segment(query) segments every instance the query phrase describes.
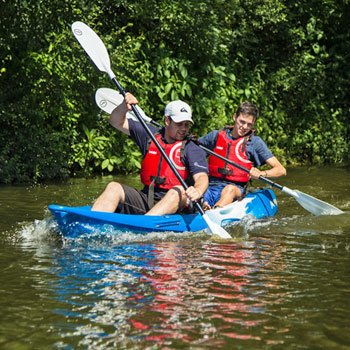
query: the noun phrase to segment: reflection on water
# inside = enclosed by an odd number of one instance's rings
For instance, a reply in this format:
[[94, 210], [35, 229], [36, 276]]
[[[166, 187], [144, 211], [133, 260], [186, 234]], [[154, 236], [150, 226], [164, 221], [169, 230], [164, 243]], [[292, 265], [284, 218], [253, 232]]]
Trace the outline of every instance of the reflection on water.
[[[2, 310], [0, 340], [0, 349], [31, 348], [26, 344], [32, 344], [34, 348], [73, 349], [173, 349], [184, 348], [207, 349], [276, 349], [350, 349], [349, 321], [350, 255], [350, 185], [335, 181], [332, 189], [326, 189], [323, 182], [318, 179], [314, 188], [308, 176], [305, 180], [296, 171], [287, 185], [294, 189], [293, 181], [297, 182], [299, 189], [338, 206], [347, 213], [340, 216], [315, 217], [302, 210], [294, 200], [278, 193], [279, 213], [275, 218], [259, 221], [249, 218], [228, 229], [236, 238], [232, 241], [217, 241], [204, 234], [151, 233], [143, 236], [127, 233], [110, 232], [103, 236], [99, 234], [66, 240], [57, 235], [55, 223], [46, 212], [45, 203], [57, 202], [62, 204], [81, 205], [100, 191], [101, 184], [92, 182], [70, 185], [65, 189], [58, 186], [25, 190], [14, 197], [27, 204], [18, 211], [23, 214], [17, 224], [4, 219], [1, 250], [0, 305]], [[14, 201], [8, 200], [5, 212], [13, 211]], [[84, 195], [78, 193], [77, 188], [87, 189]], [[339, 179], [343, 179], [346, 173], [339, 171]], [[335, 198], [328, 198], [329, 190], [334, 194]], [[63, 201], [69, 191], [68, 199]], [[31, 210], [25, 210], [31, 204]]]
[[[32, 226], [29, 234], [29, 225], [22, 232], [24, 245], [36, 246], [37, 268], [42, 269], [49, 275], [44, 294], [46, 301], [56, 306], [51, 310], [59, 319], [51, 324], [51, 330], [60, 336], [60, 340], [55, 342], [55, 346], [62, 349], [72, 345], [83, 348], [146, 348], [155, 344], [160, 347], [178, 348], [191, 346], [219, 348], [242, 346], [257, 348], [298, 343], [301, 336], [305, 347], [324, 344], [321, 348], [337, 348], [339, 341], [346, 344], [350, 340], [347, 335], [348, 320], [339, 317], [350, 309], [342, 304], [348, 296], [346, 292], [350, 272], [348, 268], [350, 240], [343, 240], [343, 233], [324, 218], [317, 218], [326, 226], [323, 235], [316, 232], [317, 224], [309, 217], [283, 219], [280, 226], [276, 219], [250, 223], [249, 227], [234, 229], [250, 233], [251, 239], [239, 239], [234, 242], [216, 242], [203, 235], [180, 237], [173, 233], [141, 236], [125, 233], [117, 235], [96, 236], [60, 241], [46, 233], [55, 227], [50, 220]], [[329, 304], [334, 308], [334, 317], [326, 326], [320, 327], [330, 314]], [[50, 258], [50, 264], [46, 267], [42, 262]]]

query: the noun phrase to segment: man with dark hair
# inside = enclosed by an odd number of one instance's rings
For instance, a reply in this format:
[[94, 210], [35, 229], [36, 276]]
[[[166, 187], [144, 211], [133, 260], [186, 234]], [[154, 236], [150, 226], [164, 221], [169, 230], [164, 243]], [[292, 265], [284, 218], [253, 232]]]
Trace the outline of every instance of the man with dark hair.
[[[243, 102], [238, 108], [233, 117], [234, 125], [226, 127], [220, 130], [215, 130], [200, 138], [199, 140], [200, 144], [226, 158], [248, 169], [250, 174], [235, 167], [212, 155], [208, 157], [209, 169], [209, 186], [204, 196], [204, 209], [209, 209], [213, 207], [222, 207], [241, 197], [245, 193], [246, 187], [250, 178], [257, 179], [261, 176], [268, 177], [278, 177], [286, 175], [286, 170], [268, 148], [262, 139], [254, 134], [253, 128], [259, 114], [257, 107], [253, 103], [247, 102]], [[270, 169], [262, 171], [256, 168], [265, 164], [269, 165]]]

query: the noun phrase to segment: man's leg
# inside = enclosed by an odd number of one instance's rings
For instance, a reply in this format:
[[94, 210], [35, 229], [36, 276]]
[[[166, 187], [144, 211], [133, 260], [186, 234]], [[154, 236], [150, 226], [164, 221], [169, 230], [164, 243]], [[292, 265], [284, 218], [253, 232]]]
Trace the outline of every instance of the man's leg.
[[225, 187], [225, 184], [210, 184], [208, 188], [203, 197], [204, 201], [203, 206], [203, 210], [208, 210], [213, 208], [220, 199], [221, 195], [222, 192]]
[[106, 187], [102, 194], [97, 198], [93, 205], [91, 210], [94, 211], [111, 212], [115, 212], [116, 208], [117, 208], [119, 203], [123, 203], [125, 200], [125, 194], [123, 188], [121, 184], [117, 182], [110, 182]]
[[226, 205], [231, 203], [242, 196], [241, 190], [236, 186], [231, 184], [226, 186], [225, 186], [221, 193], [220, 199], [217, 202], [214, 207], [223, 207]]
[[186, 203], [187, 198], [185, 192], [183, 188], [179, 186], [176, 186], [168, 191], [163, 198], [148, 211], [145, 215], [163, 215], [177, 213], [178, 209], [184, 207]]
[[203, 210], [210, 210], [214, 205], [219, 198], [218, 196], [218, 199], [214, 199], [216, 198], [216, 187], [212, 185], [209, 185], [208, 189], [206, 191], [203, 196], [203, 202], [202, 206]]

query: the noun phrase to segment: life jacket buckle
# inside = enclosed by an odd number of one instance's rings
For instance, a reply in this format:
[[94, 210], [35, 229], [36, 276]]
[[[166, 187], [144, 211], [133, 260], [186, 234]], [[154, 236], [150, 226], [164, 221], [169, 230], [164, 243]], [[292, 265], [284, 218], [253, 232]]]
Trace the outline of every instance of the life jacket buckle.
[[156, 185], [160, 185], [164, 183], [165, 183], [166, 179], [165, 177], [151, 176], [150, 178], [152, 182], [156, 184]]
[[229, 175], [229, 176], [233, 174], [233, 173], [232, 169], [222, 168], [218, 168], [218, 172], [221, 174], [226, 176]]

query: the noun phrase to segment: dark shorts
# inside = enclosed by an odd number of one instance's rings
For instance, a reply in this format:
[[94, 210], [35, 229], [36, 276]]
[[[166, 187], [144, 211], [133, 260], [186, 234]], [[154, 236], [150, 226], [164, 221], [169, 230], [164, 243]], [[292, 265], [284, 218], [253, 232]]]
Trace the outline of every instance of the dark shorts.
[[116, 212], [126, 214], [145, 214], [149, 209], [148, 202], [148, 198], [147, 194], [142, 191], [126, 185], [122, 185], [125, 195], [125, 203], [119, 203], [118, 207]]
[[[123, 188], [125, 195], [125, 202], [119, 204], [116, 212], [127, 214], [144, 214], [150, 210], [151, 208], [148, 203], [148, 189], [144, 188], [143, 190], [139, 190], [129, 186], [121, 184]], [[158, 201], [165, 195], [166, 191], [159, 191], [154, 193], [154, 205]]]

